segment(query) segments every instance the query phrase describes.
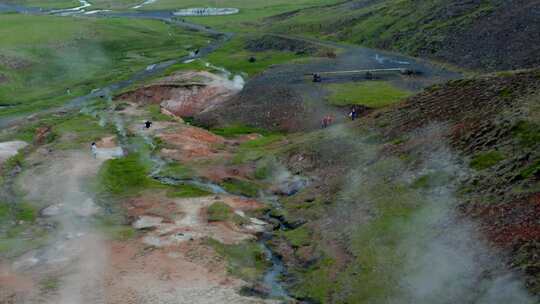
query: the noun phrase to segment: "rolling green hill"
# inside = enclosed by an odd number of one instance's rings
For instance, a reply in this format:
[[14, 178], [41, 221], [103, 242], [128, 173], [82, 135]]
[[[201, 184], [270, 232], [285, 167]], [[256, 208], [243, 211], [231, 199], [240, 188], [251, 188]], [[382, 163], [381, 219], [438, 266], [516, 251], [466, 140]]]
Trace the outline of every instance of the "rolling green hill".
[[538, 1], [529, 0], [511, 1], [489, 0], [475, 0], [471, 1], [455, 0], [450, 1], [438, 0], [423, 1], [405, 0], [353, 0], [321, 8], [305, 9], [276, 16], [266, 19], [265, 26], [269, 30], [312, 36], [402, 52], [415, 56], [426, 57], [471, 69], [492, 71], [534, 67], [540, 63], [537, 54], [539, 50], [540, 40], [540, 17], [535, 13], [540, 7]]

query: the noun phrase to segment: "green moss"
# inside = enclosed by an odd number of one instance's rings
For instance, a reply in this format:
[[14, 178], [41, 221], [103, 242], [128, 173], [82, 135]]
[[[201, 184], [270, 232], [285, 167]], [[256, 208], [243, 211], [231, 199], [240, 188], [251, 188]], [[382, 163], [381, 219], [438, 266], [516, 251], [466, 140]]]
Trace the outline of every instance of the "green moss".
[[524, 178], [528, 178], [534, 175], [537, 175], [540, 171], [540, 160], [539, 160], [535, 162], [522, 171], [521, 170], [520, 176]]
[[148, 106], [147, 105], [147, 109], [150, 114], [152, 122], [153, 121], [171, 121], [174, 119], [169, 116], [162, 113], [161, 112], [161, 108], [159, 104], [153, 104]]
[[182, 198], [199, 197], [211, 195], [211, 192], [205, 190], [195, 186], [187, 184], [184, 184], [170, 190], [167, 192], [167, 196], [171, 198]]
[[209, 222], [227, 221], [231, 218], [233, 214], [233, 210], [230, 206], [223, 202], [216, 202], [207, 208], [207, 217]]
[[21, 203], [16, 205], [15, 209], [16, 211], [15, 215], [15, 219], [20, 221], [33, 222], [37, 217], [37, 209], [33, 206], [27, 203]]
[[160, 172], [159, 171], [160, 176], [168, 177], [178, 179], [187, 179], [191, 177], [193, 177], [194, 173], [192, 169], [180, 163], [176, 162], [172, 162], [167, 164], [162, 168]]
[[240, 124], [232, 124], [234, 125], [230, 125], [223, 128], [219, 128], [211, 129], [210, 131], [217, 135], [224, 136], [222, 137], [232, 138], [241, 135], [250, 134], [252, 133], [267, 134], [268, 132], [264, 130]]
[[372, 108], [379, 108], [393, 104], [411, 95], [411, 93], [395, 87], [390, 82], [382, 81], [365, 81], [363, 82], [355, 83], [333, 84], [327, 85], [327, 87], [331, 93], [327, 100], [332, 104], [340, 106], [349, 105], [361, 105]]
[[8, 172], [12, 170], [17, 167], [22, 167], [24, 163], [24, 157], [25, 157], [24, 153], [20, 152], [17, 153], [17, 154], [11, 157], [4, 162], [3, 167], [3, 171]]
[[53, 292], [57, 290], [59, 290], [58, 289], [60, 285], [60, 279], [57, 277], [46, 277], [39, 282], [40, 290], [43, 293]]
[[251, 241], [233, 245], [226, 245], [212, 239], [208, 239], [208, 244], [219, 254], [227, 258], [228, 264], [228, 271], [233, 275], [248, 281], [252, 282], [260, 279], [269, 265], [269, 263], [266, 259], [263, 250], [260, 245], [255, 242]]
[[426, 188], [437, 187], [447, 185], [450, 181], [451, 183], [451, 176], [448, 175], [442, 172], [434, 172], [436, 173], [432, 173], [424, 175], [418, 178], [413, 182], [412, 187], [415, 188]]
[[307, 227], [303, 226], [296, 229], [283, 232], [283, 236], [288, 240], [293, 247], [297, 248], [310, 245], [312, 242], [312, 233]]
[[4, 202], [0, 202], [0, 223], [9, 218], [11, 211], [9, 210], [11, 210], [10, 206], [6, 203]]
[[99, 178], [102, 190], [115, 195], [133, 195], [152, 184], [147, 176], [148, 172], [148, 166], [143, 165], [138, 154], [133, 153], [123, 158], [109, 160], [104, 163], [99, 173]]
[[19, 224], [9, 227], [4, 233], [0, 234], [0, 256], [9, 258], [18, 256], [30, 250], [39, 248], [47, 243], [48, 238], [47, 231], [27, 221], [23, 224]]
[[335, 265], [335, 261], [326, 255], [325, 257], [319, 260], [314, 264], [305, 269], [297, 271], [301, 273], [302, 280], [293, 285], [292, 290], [295, 297], [308, 299], [315, 303], [325, 303], [329, 302], [329, 297], [337, 288], [335, 281], [331, 279], [331, 274], [334, 270]]
[[62, 121], [53, 125], [52, 131], [61, 138], [64, 135], [71, 135], [68, 140], [63, 141], [61, 140], [57, 142], [56, 147], [60, 149], [74, 149], [83, 147], [87, 148], [91, 142], [95, 142], [104, 137], [113, 135], [115, 131], [112, 126], [109, 125], [104, 127], [100, 125], [96, 119], [89, 115], [79, 114], [68, 117]]
[[497, 151], [490, 151], [492, 152], [481, 153], [475, 156], [471, 162], [470, 167], [476, 170], [483, 170], [491, 167], [497, 164], [501, 161], [505, 159], [504, 155], [501, 153]]
[[255, 197], [258, 195], [260, 188], [258, 185], [248, 181], [230, 178], [220, 184], [227, 192], [239, 195], [242, 195], [250, 197]]
[[254, 177], [257, 179], [262, 180], [268, 178], [270, 175], [271, 169], [265, 164], [266, 165], [258, 166], [257, 167], [254, 173]]
[[240, 145], [236, 154], [233, 160], [233, 164], [240, 164], [251, 161], [255, 161], [260, 159], [271, 154], [275, 149], [272, 148], [272, 144], [273, 145], [280, 141], [284, 139], [284, 136], [280, 134], [271, 134], [257, 139], [245, 142]]
[[511, 97], [512, 93], [512, 90], [509, 88], [502, 88], [504, 89], [500, 90], [499, 95], [500, 97], [505, 98]]
[[512, 130], [513, 134], [517, 137], [521, 145], [527, 147], [533, 147], [537, 146], [540, 142], [540, 125], [532, 122], [526, 121], [522, 121], [517, 123]]

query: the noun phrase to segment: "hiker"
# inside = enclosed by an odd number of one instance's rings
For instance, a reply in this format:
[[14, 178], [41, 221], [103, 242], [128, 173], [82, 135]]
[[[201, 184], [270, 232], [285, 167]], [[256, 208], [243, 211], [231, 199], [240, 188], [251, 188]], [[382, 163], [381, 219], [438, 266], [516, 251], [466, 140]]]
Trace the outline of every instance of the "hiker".
[[327, 125], [329, 126], [333, 124], [334, 120], [334, 116], [330, 115], [328, 115], [327, 118]]
[[349, 114], [350, 119], [353, 121], [357, 118], [358, 118], [358, 114], [357, 110], [355, 106], [354, 105], [351, 109], [351, 110]]
[[321, 125], [323, 129], [328, 127], [328, 123], [327, 116], [324, 116], [322, 120], [322, 121]]
[[333, 122], [333, 117], [331, 115], [327, 115], [323, 117], [322, 122], [322, 127], [323, 129], [329, 127]]
[[91, 147], [91, 151], [93, 155], [94, 158], [97, 158], [97, 146], [95, 142], [92, 142]]
[[151, 121], [147, 121], [144, 123], [147, 130], [148, 129], [151, 127], [152, 123]]

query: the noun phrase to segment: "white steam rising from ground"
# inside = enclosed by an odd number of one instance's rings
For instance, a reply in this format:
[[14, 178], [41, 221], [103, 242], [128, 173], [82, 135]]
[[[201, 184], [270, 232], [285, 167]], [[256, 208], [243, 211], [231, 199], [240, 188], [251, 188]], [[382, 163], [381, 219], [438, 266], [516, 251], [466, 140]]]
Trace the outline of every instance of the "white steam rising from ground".
[[103, 160], [93, 158], [89, 152], [66, 152], [61, 155], [53, 156], [43, 165], [35, 168], [24, 175], [21, 185], [28, 192], [27, 199], [48, 206], [43, 212], [58, 224], [59, 228], [47, 247], [27, 254], [15, 263], [15, 269], [39, 269], [46, 272], [55, 269], [62, 269], [57, 296], [50, 303], [70, 304], [89, 303], [103, 303], [104, 291], [104, 272], [107, 265], [106, 247], [98, 233], [91, 228], [90, 217], [99, 211], [99, 207], [94, 203], [93, 198], [84, 190], [89, 178], [95, 176]]
[[[422, 304], [465, 303], [493, 304], [514, 303], [536, 303], [529, 295], [521, 282], [509, 272], [502, 269], [503, 262], [494, 249], [489, 247], [478, 233], [474, 223], [457, 215], [455, 207], [459, 204], [454, 194], [456, 190], [452, 184], [441, 183], [422, 194], [423, 205], [412, 218], [407, 232], [399, 247], [404, 256], [404, 268], [401, 284], [402, 293], [390, 303], [401, 303], [405, 302]], [[443, 146], [422, 155], [424, 163], [423, 173], [443, 174], [449, 176], [457, 176], [464, 172], [451, 152]]]
[[[458, 201], [454, 182], [467, 172], [458, 159], [441, 141], [443, 129], [435, 126], [416, 134], [411, 134], [410, 138], [420, 144], [407, 153], [421, 162], [406, 162], [399, 158], [391, 156], [383, 156], [382, 145], [356, 135], [343, 136], [351, 131], [338, 125], [330, 130], [330, 135], [342, 138], [354, 147], [357, 164], [348, 174], [346, 187], [341, 191], [339, 201], [322, 224], [327, 239], [338, 239], [345, 235], [353, 251], [360, 254], [375, 254], [379, 262], [376, 266], [383, 277], [392, 277], [395, 283], [387, 282], [386, 289], [394, 289], [384, 300], [378, 299], [386, 303], [445, 304], [456, 303], [495, 304], [514, 303], [526, 304], [538, 303], [526, 290], [523, 283], [517, 275], [505, 269], [502, 255], [484, 241], [473, 222], [457, 214]], [[345, 287], [336, 298], [346, 298], [361, 288], [361, 282], [343, 282]], [[394, 219], [389, 222], [385, 219], [384, 226], [378, 226], [374, 233], [372, 223], [387, 215]], [[423, 176], [427, 176], [426, 185], [417, 187], [413, 184]], [[366, 265], [360, 265], [360, 271], [365, 271]], [[363, 234], [364, 238], [358, 241], [357, 236]], [[370, 251], [371, 246], [379, 251]], [[409, 216], [407, 210], [413, 210]]]

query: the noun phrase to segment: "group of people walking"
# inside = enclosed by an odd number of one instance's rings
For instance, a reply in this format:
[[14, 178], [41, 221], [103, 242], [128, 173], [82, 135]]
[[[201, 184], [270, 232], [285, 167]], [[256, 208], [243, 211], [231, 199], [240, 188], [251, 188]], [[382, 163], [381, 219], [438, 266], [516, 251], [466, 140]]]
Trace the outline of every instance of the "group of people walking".
[[[321, 122], [321, 124], [322, 128], [326, 128], [333, 124], [334, 120], [334, 116], [332, 115], [328, 115], [324, 116]], [[348, 114], [348, 118], [353, 121], [357, 119], [359, 116], [359, 111], [357, 107], [358, 106], [352, 106]]]

